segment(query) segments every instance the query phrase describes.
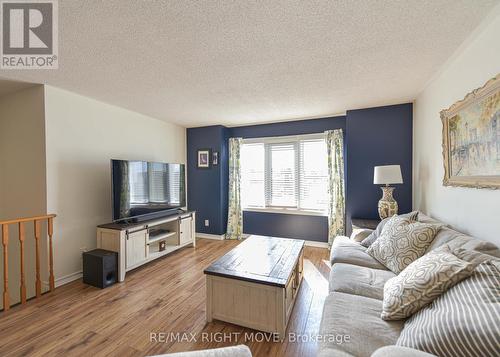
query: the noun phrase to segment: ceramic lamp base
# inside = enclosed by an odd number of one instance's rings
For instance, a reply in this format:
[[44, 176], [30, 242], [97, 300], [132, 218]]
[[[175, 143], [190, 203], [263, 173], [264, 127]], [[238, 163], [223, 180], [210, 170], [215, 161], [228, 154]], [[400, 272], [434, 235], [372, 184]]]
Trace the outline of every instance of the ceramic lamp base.
[[382, 198], [378, 201], [378, 212], [381, 219], [386, 219], [384, 218], [390, 217], [398, 213], [398, 203], [394, 200], [393, 195], [394, 187], [386, 186], [385, 187], [381, 187], [383, 194]]

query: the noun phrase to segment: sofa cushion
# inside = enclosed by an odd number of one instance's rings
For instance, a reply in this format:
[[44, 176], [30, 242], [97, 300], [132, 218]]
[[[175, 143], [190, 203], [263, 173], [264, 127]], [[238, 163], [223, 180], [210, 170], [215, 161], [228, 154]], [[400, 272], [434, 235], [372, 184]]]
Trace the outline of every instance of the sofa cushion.
[[316, 357], [357, 357], [349, 353], [341, 351], [341, 350], [330, 348], [322, 348], [324, 349], [320, 349], [316, 355]]
[[493, 243], [477, 239], [454, 230], [448, 227], [442, 227], [436, 235], [434, 239], [427, 249], [427, 252], [431, 251], [440, 247], [447, 246], [452, 250], [459, 248], [463, 248], [469, 250], [476, 251], [498, 257], [500, 257], [500, 249], [495, 245]]
[[443, 225], [428, 248], [426, 252], [431, 251], [447, 243], [451, 250], [461, 247], [466, 249], [473, 250], [488, 254], [500, 258], [500, 249], [491, 242], [483, 241], [472, 237], [452, 229], [444, 223], [425, 215], [420, 211], [418, 217], [418, 222], [437, 224]]
[[[403, 327], [403, 321], [385, 321], [380, 318], [380, 314], [382, 309], [382, 304], [380, 300], [354, 295], [337, 292], [333, 292], [325, 299], [323, 314], [319, 334], [323, 338], [318, 342], [320, 352], [326, 349], [333, 351], [339, 351], [338, 355], [342, 355], [346, 353], [360, 357], [365, 357], [369, 356], [377, 349], [383, 346], [394, 344], [397, 340]], [[332, 341], [328, 336], [336, 337], [336, 341]], [[336, 356], [336, 353], [332, 353], [331, 356]], [[344, 336], [344, 339], [338, 336]]]
[[376, 241], [382, 232], [383, 228], [387, 222], [390, 218], [390, 217], [383, 219], [377, 226], [375, 230], [361, 242], [361, 245], [367, 248]]
[[208, 349], [195, 351], [181, 352], [169, 354], [158, 355], [153, 357], [252, 357], [252, 354], [248, 346], [241, 344], [241, 345], [212, 349]]
[[339, 263], [353, 264], [354, 265], [363, 266], [375, 269], [387, 270], [388, 269], [375, 259], [366, 253], [366, 248], [344, 236], [337, 236], [334, 241], [331, 248], [330, 261], [332, 265]]
[[[453, 252], [456, 256], [465, 261], [473, 264], [476, 266], [492, 259], [498, 259], [498, 257], [480, 252], [474, 250], [470, 250], [462, 248], [457, 248]], [[438, 251], [442, 249], [450, 249], [446, 245], [437, 249], [434, 251]]]
[[431, 244], [429, 246], [427, 249], [427, 252], [431, 251], [435, 249], [444, 245], [448, 245], [451, 250], [453, 250], [460, 247], [471, 240], [473, 240], [473, 238], [464, 234], [454, 230], [448, 227], [442, 227]]
[[382, 347], [376, 350], [370, 357], [435, 357], [435, 355], [431, 354], [418, 350], [406, 347], [399, 346], [395, 346], [391, 345], [391, 346]]
[[[381, 235], [383, 228], [387, 222], [391, 217], [390, 217], [383, 219], [377, 226], [375, 230], [362, 241], [361, 240], [361, 245], [362, 245], [367, 248], [372, 244], [374, 243], [377, 238]], [[408, 213], [399, 215], [399, 217], [407, 218], [411, 221], [417, 221], [419, 213], [419, 211], [413, 211]]]
[[367, 253], [380, 262], [393, 272], [397, 274], [406, 268], [411, 263], [423, 255], [439, 230], [440, 226], [433, 224], [429, 224], [418, 222], [413, 222], [406, 218], [393, 216], [385, 225], [379, 238], [367, 249]]
[[423, 212], [419, 211], [417, 219], [420, 222], [425, 223], [436, 224], [446, 226], [446, 224], [442, 222], [424, 214]]
[[382, 300], [384, 284], [390, 279], [396, 275], [388, 270], [373, 269], [365, 267], [341, 263], [333, 265], [330, 275], [329, 286], [330, 292], [339, 292], [357, 295]]
[[444, 357], [449, 356], [498, 356], [499, 348], [498, 316], [500, 316], [500, 260], [492, 259], [476, 267], [472, 276], [453, 287], [440, 297], [408, 319], [396, 345], [399, 345], [418, 349]]
[[490, 242], [480, 240], [476, 239], [470, 239], [461, 246], [460, 248], [467, 250], [474, 251], [482, 253], [493, 256], [497, 258], [500, 258], [500, 250], [497, 246]]
[[447, 249], [437, 249], [424, 255], [412, 263], [398, 275], [391, 279], [385, 284], [383, 295], [383, 309], [381, 317], [385, 320], [394, 320], [407, 318], [431, 302], [454, 285], [471, 275], [475, 265], [461, 259]]
[[357, 242], [361, 242], [363, 241], [374, 232], [370, 229], [354, 229], [350, 237], [351, 240]]

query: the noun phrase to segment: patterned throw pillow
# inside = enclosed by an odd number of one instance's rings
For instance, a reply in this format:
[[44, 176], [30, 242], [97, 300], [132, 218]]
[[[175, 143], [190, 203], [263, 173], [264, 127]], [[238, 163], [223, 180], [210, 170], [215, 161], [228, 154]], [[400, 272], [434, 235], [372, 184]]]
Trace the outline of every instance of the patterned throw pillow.
[[[367, 248], [372, 244], [373, 244], [378, 237], [379, 237], [385, 225], [390, 218], [391, 217], [383, 219], [380, 223], [379, 223], [374, 231], [360, 243], [363, 246]], [[419, 211], [414, 211], [404, 214], [398, 216], [410, 219], [410, 221], [417, 221], [419, 213]]]
[[384, 286], [383, 308], [381, 318], [385, 320], [395, 320], [407, 318], [431, 302], [454, 285], [471, 275], [474, 269], [475, 265], [460, 259], [448, 250], [442, 249], [439, 251], [433, 251], [421, 257], [412, 263], [398, 275], [388, 280]]
[[414, 348], [443, 357], [478, 356], [498, 356], [500, 349], [499, 319], [500, 315], [500, 260], [491, 260], [477, 266], [471, 277], [454, 286], [426, 307], [422, 309], [407, 320], [396, 345]]
[[428, 224], [417, 222], [412, 222], [407, 218], [398, 217], [396, 214], [386, 223], [379, 238], [368, 248], [366, 252], [396, 274], [398, 274], [406, 268], [410, 264], [424, 254], [440, 228], [440, 226], [433, 224]]

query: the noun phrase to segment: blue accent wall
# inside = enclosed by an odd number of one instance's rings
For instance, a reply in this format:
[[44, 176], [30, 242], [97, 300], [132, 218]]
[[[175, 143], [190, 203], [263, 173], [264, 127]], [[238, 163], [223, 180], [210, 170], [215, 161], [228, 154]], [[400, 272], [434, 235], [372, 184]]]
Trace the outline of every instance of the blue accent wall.
[[226, 233], [228, 213], [228, 193], [229, 171], [229, 152], [228, 141], [230, 137], [230, 133], [228, 128], [224, 127], [223, 132], [223, 140], [220, 151], [220, 169], [222, 170], [220, 183], [221, 195], [222, 223], [221, 221], [222, 234]]
[[311, 240], [309, 241], [327, 242], [328, 226], [327, 217], [322, 216], [318, 216], [261, 212], [244, 211], [243, 217], [244, 233], [262, 235]]
[[[334, 129], [343, 129], [345, 137], [346, 211], [346, 228], [349, 235], [351, 217], [370, 218], [378, 218], [377, 203], [381, 196], [380, 186], [373, 185], [373, 168], [378, 165], [395, 164], [401, 165], [404, 184], [396, 186], [395, 195], [400, 207], [400, 212], [409, 212], [412, 206], [412, 104], [397, 105], [348, 111], [346, 116], [342, 116], [227, 128], [222, 125], [187, 129], [187, 146], [188, 208], [197, 211], [197, 232], [220, 235], [226, 233], [228, 197], [228, 138], [233, 137], [253, 138], [318, 133]], [[327, 242], [327, 217], [317, 216], [244, 211], [244, 233], [296, 238], [322, 242]], [[208, 169], [197, 169], [197, 150], [207, 148], [219, 152], [219, 165]], [[204, 219], [209, 219], [210, 227], [204, 226]]]
[[346, 129], [346, 116], [337, 116], [333, 117], [305, 120], [303, 120], [255, 125], [235, 127], [230, 128], [230, 137], [255, 138], [281, 136], [306, 134], [321, 133], [327, 130], [340, 129]]
[[399, 205], [399, 212], [403, 213], [411, 211], [412, 207], [412, 103], [348, 111], [346, 123], [346, 149], [347, 153], [346, 167], [347, 171], [346, 180], [346, 221], [347, 233], [350, 234], [351, 218], [378, 218], [377, 204], [382, 195], [381, 186], [373, 184], [373, 176], [374, 166], [396, 164], [401, 165], [403, 184], [395, 186], [394, 196]]
[[[202, 233], [220, 235], [225, 233], [227, 216], [227, 192], [228, 160], [227, 145], [228, 131], [223, 125], [214, 126], [199, 128], [191, 128], [187, 129], [187, 185], [188, 209], [197, 211], [196, 231]], [[197, 169], [197, 151], [200, 149], [208, 149], [219, 152], [219, 165], [204, 169]], [[209, 226], [205, 227], [204, 222], [207, 218], [209, 221]], [[226, 189], [223, 188], [225, 184]]]

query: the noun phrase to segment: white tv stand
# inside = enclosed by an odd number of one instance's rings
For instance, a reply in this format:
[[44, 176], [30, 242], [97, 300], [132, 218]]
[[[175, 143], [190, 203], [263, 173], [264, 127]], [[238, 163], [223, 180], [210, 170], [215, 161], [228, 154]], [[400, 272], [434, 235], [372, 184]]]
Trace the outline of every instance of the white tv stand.
[[[195, 246], [195, 211], [189, 211], [160, 218], [134, 223], [110, 223], [97, 226], [97, 248], [118, 252], [118, 277], [120, 282], [124, 281], [126, 272], [188, 245]], [[165, 245], [165, 250], [160, 250], [160, 245], [163, 241]]]

